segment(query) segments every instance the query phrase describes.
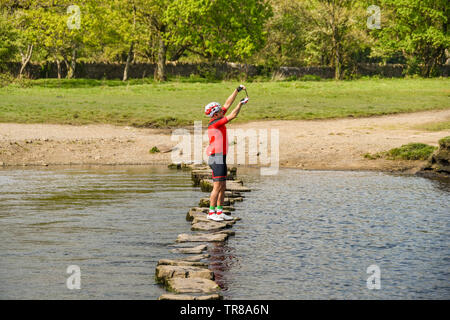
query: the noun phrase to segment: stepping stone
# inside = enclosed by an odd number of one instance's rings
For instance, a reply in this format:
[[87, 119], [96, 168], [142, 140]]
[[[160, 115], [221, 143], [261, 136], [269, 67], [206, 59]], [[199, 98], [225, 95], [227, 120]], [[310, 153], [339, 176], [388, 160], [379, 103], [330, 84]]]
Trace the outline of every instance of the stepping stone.
[[219, 222], [211, 221], [206, 219], [204, 219], [208, 221], [199, 221], [197, 217], [194, 221], [198, 221], [192, 224], [191, 229], [193, 231], [217, 231], [223, 229], [227, 227], [227, 224]]
[[[199, 204], [200, 207], [204, 207], [209, 208], [210, 204], [210, 199], [208, 198], [201, 198]], [[234, 204], [235, 201], [234, 198], [224, 198], [224, 202], [223, 205], [228, 206], [231, 204]]]
[[197, 267], [189, 266], [178, 266], [164, 265], [160, 265], [156, 267], [155, 276], [157, 282], [166, 284], [170, 279], [177, 278], [194, 278], [199, 279], [199, 278], [211, 280], [214, 279], [214, 273], [210, 270], [206, 268]]
[[173, 169], [181, 169], [181, 163], [172, 163], [168, 165], [168, 168]]
[[225, 241], [228, 237], [228, 234], [222, 233], [213, 233], [205, 234], [207, 233], [204, 233], [200, 234], [181, 234], [177, 236], [176, 242], [221, 242]]
[[219, 231], [213, 234], [216, 234], [214, 235], [224, 234], [228, 236], [233, 236], [235, 235], [235, 231], [229, 230], [222, 230], [220, 231]]
[[[207, 207], [195, 207], [190, 209], [186, 216], [186, 220], [188, 221], [192, 221], [194, 218], [199, 217], [206, 217], [207, 212], [208, 214], [209, 208]], [[231, 213], [229, 209], [225, 210], [224, 208], [223, 213], [230, 216]]]
[[[192, 207], [187, 214], [186, 219], [186, 220], [190, 221], [194, 219], [195, 217], [200, 216], [206, 216], [206, 215], [209, 211], [209, 207]], [[232, 213], [229, 211], [235, 211], [235, 208], [233, 207], [228, 206], [224, 206], [223, 213], [227, 215], [229, 215]]]
[[209, 258], [211, 256], [208, 254], [202, 254], [198, 255], [185, 257], [182, 259], [180, 260], [189, 261], [201, 261], [201, 260]]
[[[241, 192], [249, 192], [252, 190], [242, 185], [242, 181], [238, 182], [231, 180], [227, 180], [226, 189], [226, 191]], [[212, 189], [213, 181], [209, 179], [204, 179], [200, 181], [200, 187], [202, 188], [202, 192], [204, 187], [206, 191], [205, 192], [209, 192], [212, 190]], [[211, 190], [206, 190], [207, 189], [211, 188]]]
[[[198, 223], [201, 222], [215, 222], [208, 219], [206, 215], [202, 215], [204, 216], [196, 216], [192, 222], [192, 224]], [[219, 223], [224, 224], [228, 227], [232, 227], [231, 226], [236, 223], [235, 222], [239, 220], [239, 218], [235, 218], [235, 220], [225, 221], [216, 222], [216, 223]]]
[[[206, 215], [206, 213], [204, 212], [193, 210], [192, 209], [187, 213], [186, 217], [186, 220], [188, 221], [192, 221], [196, 218], [199, 217], [205, 217]], [[206, 207], [205, 209], [207, 209]]]
[[220, 288], [214, 281], [208, 279], [202, 278], [176, 278], [172, 278], [167, 281], [167, 289], [176, 293], [203, 293], [207, 294], [219, 292]]
[[184, 248], [176, 248], [171, 250], [171, 252], [175, 253], [194, 254], [199, 254], [208, 249], [207, 245], [197, 245], [199, 246]]
[[[210, 168], [209, 168], [205, 170], [193, 170], [191, 173], [191, 178], [194, 184], [194, 186], [199, 186], [201, 182], [201, 180], [206, 179], [212, 180], [212, 172]], [[234, 180], [236, 177], [236, 172], [228, 169], [227, 180]], [[212, 186], [209, 186], [205, 185], [206, 188], [212, 188]]]
[[213, 181], [210, 179], [202, 179], [201, 181], [200, 179], [199, 185], [202, 192], [211, 192], [213, 189]]
[[221, 300], [222, 296], [218, 294], [204, 295], [199, 296], [187, 295], [167, 294], [163, 294], [157, 299], [160, 300]]
[[244, 197], [240, 192], [232, 191], [225, 191], [225, 197], [232, 198], [236, 198], [240, 197], [244, 198]]
[[158, 261], [157, 265], [162, 265], [181, 266], [191, 266], [207, 268], [208, 266], [208, 264], [203, 262], [187, 261], [180, 259], [162, 259]]

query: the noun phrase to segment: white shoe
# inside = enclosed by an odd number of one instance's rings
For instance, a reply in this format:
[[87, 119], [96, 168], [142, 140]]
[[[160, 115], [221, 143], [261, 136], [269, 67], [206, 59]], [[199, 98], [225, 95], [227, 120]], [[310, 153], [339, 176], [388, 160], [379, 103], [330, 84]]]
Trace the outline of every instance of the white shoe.
[[221, 218], [226, 221], [229, 221], [234, 220], [234, 217], [226, 215], [223, 213], [219, 214], [220, 215], [215, 214], [220, 218]]
[[215, 213], [213, 214], [208, 214], [208, 215], [207, 219], [215, 221], [223, 221], [224, 219], [220, 216], [219, 216]]

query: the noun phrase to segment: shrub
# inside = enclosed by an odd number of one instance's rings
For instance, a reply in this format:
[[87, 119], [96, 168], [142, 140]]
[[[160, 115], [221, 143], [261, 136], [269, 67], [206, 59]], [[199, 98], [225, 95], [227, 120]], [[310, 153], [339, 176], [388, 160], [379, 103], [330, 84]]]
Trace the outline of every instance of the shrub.
[[[388, 151], [373, 154], [369, 153], [364, 154], [363, 157], [370, 160], [376, 160], [374, 159], [385, 158], [391, 160], [427, 160], [431, 155], [437, 148], [436, 147], [421, 143], [410, 143], [402, 146], [398, 148], [394, 148]], [[450, 144], [450, 138], [449, 141]]]
[[392, 149], [386, 152], [386, 158], [390, 159], [413, 160], [427, 160], [432, 153], [436, 150], [436, 147], [421, 143], [409, 143], [411, 144], [404, 145], [398, 148]]
[[161, 151], [155, 146], [151, 149], [150, 149], [149, 153], [158, 153]]
[[322, 80], [320, 76], [316, 75], [305, 75], [300, 78], [299, 77], [299, 81], [320, 81]]

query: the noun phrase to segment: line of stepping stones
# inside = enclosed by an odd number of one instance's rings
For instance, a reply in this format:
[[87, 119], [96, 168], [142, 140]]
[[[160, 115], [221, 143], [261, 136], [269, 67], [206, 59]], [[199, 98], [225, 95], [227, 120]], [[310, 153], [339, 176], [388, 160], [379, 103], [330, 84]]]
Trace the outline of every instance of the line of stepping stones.
[[[179, 234], [176, 243], [170, 251], [174, 253], [185, 255], [182, 259], [162, 259], [158, 261], [155, 273], [156, 281], [164, 286], [169, 293], [160, 296], [158, 300], [215, 300], [222, 299], [219, 286], [215, 281], [215, 273], [209, 269], [210, 265], [206, 262], [210, 255], [206, 252], [210, 243], [222, 243], [235, 233], [230, 228], [241, 219], [236, 216], [234, 220], [217, 222], [206, 219], [209, 209], [209, 198], [202, 198], [199, 202], [199, 206], [191, 208], [186, 215], [186, 220], [191, 222], [191, 229], [194, 233]], [[224, 204], [224, 214], [230, 215], [235, 209], [233, 205], [239, 201], [243, 201], [245, 197], [242, 193], [252, 191], [243, 185], [242, 181], [236, 179], [237, 168], [229, 168], [227, 179], [227, 185]], [[195, 186], [199, 186], [203, 192], [211, 192], [213, 185], [210, 169], [204, 165], [192, 164], [170, 164], [169, 168], [181, 170], [191, 170], [191, 176]], [[192, 246], [184, 246], [188, 243]]]

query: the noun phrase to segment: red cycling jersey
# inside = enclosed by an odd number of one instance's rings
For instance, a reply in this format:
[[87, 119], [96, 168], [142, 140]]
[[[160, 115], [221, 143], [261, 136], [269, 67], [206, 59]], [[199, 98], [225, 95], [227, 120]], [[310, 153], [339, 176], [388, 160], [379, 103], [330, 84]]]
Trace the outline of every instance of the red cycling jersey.
[[[228, 119], [225, 116], [219, 119], [211, 119], [209, 123], [208, 128], [209, 145], [206, 150], [208, 157], [212, 154], [216, 154], [221, 153], [226, 156], [228, 148], [227, 135], [227, 130], [225, 124], [228, 123]], [[225, 114], [228, 109], [222, 108]]]

